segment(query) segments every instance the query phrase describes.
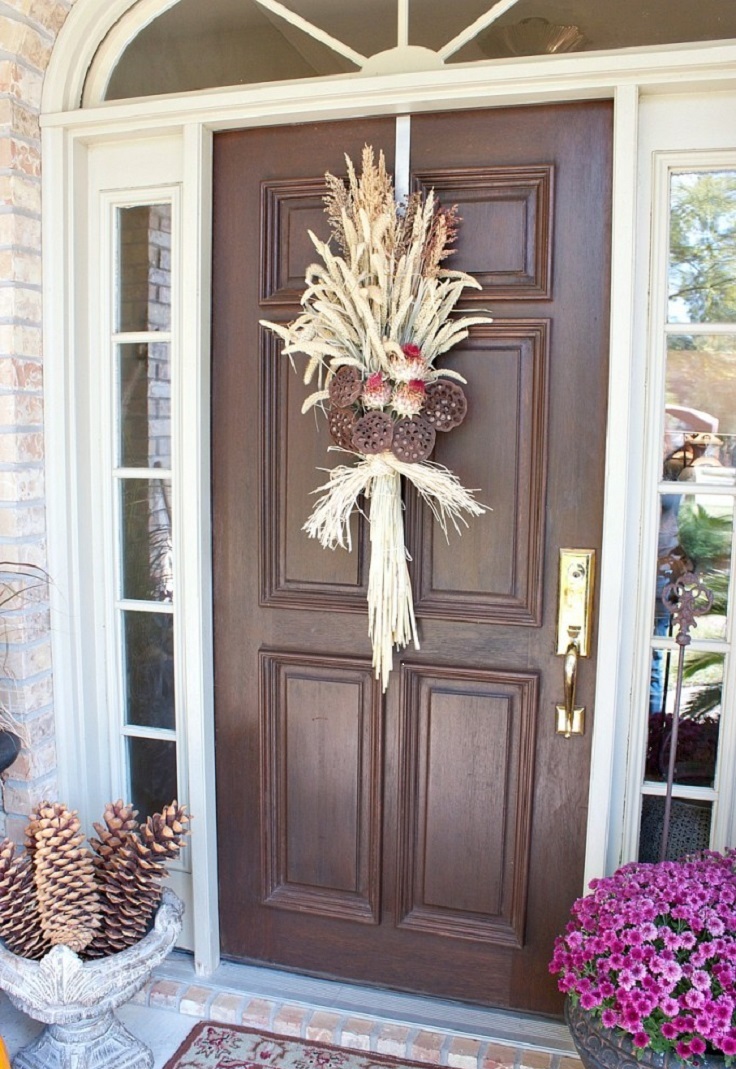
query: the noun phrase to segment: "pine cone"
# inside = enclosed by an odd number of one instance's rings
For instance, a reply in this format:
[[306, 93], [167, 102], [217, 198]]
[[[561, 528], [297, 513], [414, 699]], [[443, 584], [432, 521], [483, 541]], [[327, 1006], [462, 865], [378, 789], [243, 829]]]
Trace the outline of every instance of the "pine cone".
[[[178, 856], [186, 834], [189, 818], [184, 809], [174, 802], [159, 814], [154, 814], [136, 831], [122, 828], [132, 820], [133, 810], [119, 803], [112, 820], [114, 831], [107, 825], [112, 838], [104, 843], [91, 843], [98, 853], [97, 874], [102, 904], [103, 926], [87, 949], [86, 956], [93, 958], [108, 956], [138, 942], [146, 933], [161, 897], [161, 882], [167, 874], [166, 863]], [[100, 854], [100, 847], [109, 847], [114, 837], [119, 838], [121, 844]]]
[[118, 851], [138, 829], [137, 812], [132, 806], [119, 799], [116, 803], [107, 803], [103, 816], [104, 825], [95, 821], [93, 826], [100, 839], [90, 839], [90, 845], [98, 856], [95, 860], [95, 867], [99, 868], [100, 860]]
[[65, 944], [78, 954], [90, 943], [100, 923], [100, 906], [95, 879], [93, 854], [83, 846], [84, 837], [80, 832], [80, 822], [76, 813], [68, 810], [62, 803], [43, 803], [33, 814], [26, 832], [28, 849], [32, 864], [42, 933], [51, 945]]
[[0, 845], [0, 937], [12, 953], [38, 961], [52, 947], [42, 933], [34, 885], [31, 858], [27, 853], [15, 855], [16, 844], [7, 838]]

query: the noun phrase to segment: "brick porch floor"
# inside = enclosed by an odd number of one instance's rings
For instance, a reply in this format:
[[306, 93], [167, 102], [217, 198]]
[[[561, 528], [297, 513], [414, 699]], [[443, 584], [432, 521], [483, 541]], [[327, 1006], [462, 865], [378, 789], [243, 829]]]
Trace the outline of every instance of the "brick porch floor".
[[295, 1036], [455, 1069], [582, 1069], [565, 1025], [555, 1021], [291, 974], [269, 969], [225, 963], [208, 979], [195, 976], [189, 956], [177, 953], [167, 959], [144, 990], [133, 1001], [140, 1006], [176, 1014], [184, 1018], [209, 1019], [255, 1027], [278, 1034]]

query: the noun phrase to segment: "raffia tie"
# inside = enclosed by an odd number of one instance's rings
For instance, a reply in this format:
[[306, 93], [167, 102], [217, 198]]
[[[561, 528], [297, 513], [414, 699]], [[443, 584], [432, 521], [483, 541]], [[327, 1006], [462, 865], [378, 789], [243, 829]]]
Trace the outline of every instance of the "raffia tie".
[[393, 648], [404, 648], [412, 639], [417, 649], [419, 645], [404, 535], [403, 506], [401, 498], [401, 475], [410, 480], [429, 507], [446, 535], [449, 521], [459, 532], [459, 523], [467, 524], [464, 513], [477, 516], [487, 511], [446, 467], [427, 461], [414, 465], [398, 460], [390, 451], [376, 455], [363, 457], [354, 467], [340, 466], [331, 471], [328, 482], [314, 492], [322, 494], [304, 528], [309, 535], [318, 539], [324, 548], [352, 548], [350, 520], [362, 493], [370, 503], [370, 533], [371, 551], [368, 586], [369, 634], [372, 643], [374, 672], [386, 691], [393, 662]]

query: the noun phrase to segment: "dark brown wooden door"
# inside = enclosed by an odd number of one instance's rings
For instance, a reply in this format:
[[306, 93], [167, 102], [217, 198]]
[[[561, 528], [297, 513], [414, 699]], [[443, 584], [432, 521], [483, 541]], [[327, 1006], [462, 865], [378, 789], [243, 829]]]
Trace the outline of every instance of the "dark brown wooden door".
[[299, 414], [306, 389], [259, 320], [295, 318], [306, 264], [315, 259], [305, 231], [327, 235], [321, 201], [325, 169], [344, 174], [343, 152], [358, 162], [364, 142], [383, 149], [392, 167], [395, 123], [384, 119], [217, 134], [214, 177], [213, 462], [217, 766], [222, 949], [231, 958], [523, 1010], [558, 1013], [561, 1003], [547, 970], [553, 939], [582, 887], [595, 664], [591, 658], [579, 667], [578, 698], [589, 709], [586, 737], [567, 740], [555, 734], [554, 706], [563, 699], [562, 658], [554, 655], [558, 551], [560, 547], [598, 548], [601, 528], [607, 371], [611, 146], [611, 107], [596, 103], [415, 116], [411, 128], [412, 181], [459, 205], [463, 221], [453, 266], [475, 273], [484, 286], [478, 302], [495, 316], [446, 361], [468, 378], [469, 415], [462, 426], [439, 440], [435, 455], [494, 509], [448, 543], [410, 494], [406, 517], [422, 649], [399, 653], [386, 697], [372, 676], [365, 604], [367, 534], [356, 524], [355, 552], [325, 552], [301, 531], [326, 466], [335, 464], [323, 420]]

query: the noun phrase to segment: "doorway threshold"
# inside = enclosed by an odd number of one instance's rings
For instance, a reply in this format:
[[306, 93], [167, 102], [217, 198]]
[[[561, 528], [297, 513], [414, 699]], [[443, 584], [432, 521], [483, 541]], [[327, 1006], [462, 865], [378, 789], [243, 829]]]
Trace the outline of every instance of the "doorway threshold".
[[564, 1023], [540, 1017], [312, 977], [259, 966], [225, 963], [205, 978], [195, 974], [192, 956], [177, 950], [155, 972], [147, 987], [133, 1000], [141, 1004], [173, 1010], [182, 1015], [263, 1029], [278, 1035], [297, 1036], [346, 1048], [372, 1051], [397, 1058], [460, 1069], [581, 1069], [570, 1035]]

